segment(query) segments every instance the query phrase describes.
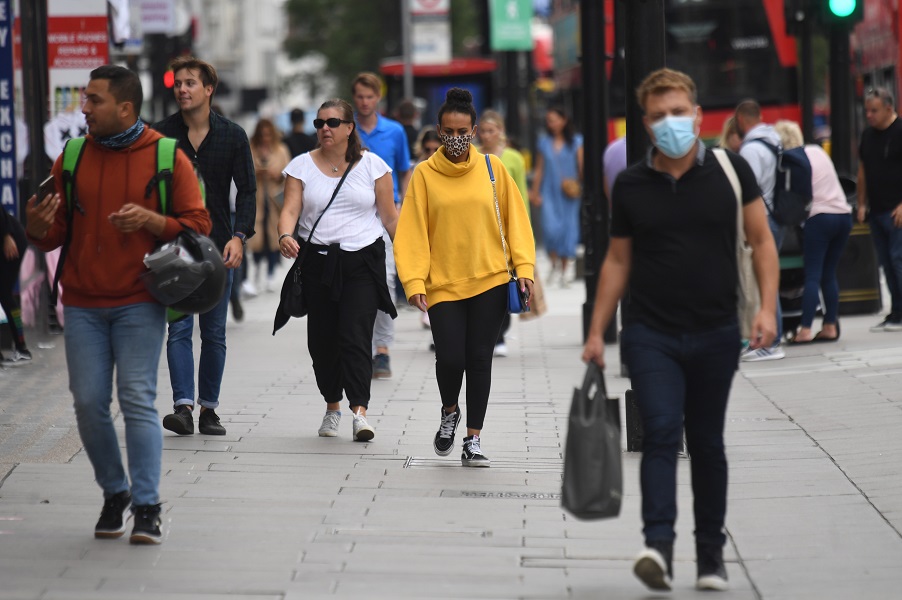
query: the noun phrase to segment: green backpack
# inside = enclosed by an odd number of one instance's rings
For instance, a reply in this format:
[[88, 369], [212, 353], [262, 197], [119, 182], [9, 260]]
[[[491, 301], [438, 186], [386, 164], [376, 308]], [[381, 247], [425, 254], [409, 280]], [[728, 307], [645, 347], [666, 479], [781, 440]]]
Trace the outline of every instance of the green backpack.
[[[68, 139], [63, 151], [63, 184], [66, 208], [67, 230], [57, 266], [51, 292], [51, 305], [55, 306], [57, 301], [59, 281], [69, 246], [71, 242], [73, 214], [76, 209], [84, 215], [84, 210], [78, 200], [75, 182], [75, 175], [85, 148], [85, 137]], [[149, 198], [156, 187], [158, 193], [160, 214], [171, 215], [170, 199], [172, 190], [172, 181], [177, 145], [177, 139], [164, 137], [157, 140], [157, 171], [145, 187], [145, 198]], [[206, 191], [203, 179], [195, 166], [195, 173], [199, 183], [202, 198], [206, 206]], [[184, 315], [170, 310], [168, 317], [170, 321], [176, 320]]]

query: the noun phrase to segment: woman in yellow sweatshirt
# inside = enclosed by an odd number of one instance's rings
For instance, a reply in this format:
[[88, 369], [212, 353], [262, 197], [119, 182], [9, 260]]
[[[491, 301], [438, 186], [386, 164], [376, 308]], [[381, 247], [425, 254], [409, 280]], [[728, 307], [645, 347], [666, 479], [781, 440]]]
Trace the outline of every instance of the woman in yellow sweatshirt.
[[[461, 413], [458, 403], [464, 372], [467, 376], [467, 431], [461, 457], [463, 466], [488, 467], [491, 461], [482, 453], [480, 440], [490, 392], [493, 350], [507, 309], [508, 257], [519, 279], [520, 290], [533, 291], [535, 248], [529, 219], [521, 194], [499, 158], [490, 156], [497, 194], [497, 211], [486, 158], [471, 143], [475, 133], [477, 117], [470, 92], [452, 87], [438, 113], [438, 129], [443, 146], [427, 160], [416, 166], [410, 181], [396, 231], [394, 251], [399, 275], [411, 305], [429, 313], [436, 350], [436, 376], [443, 406], [440, 425], [433, 442], [435, 452], [443, 457], [451, 453]], [[504, 254], [497, 213], [500, 217], [510, 254]]]

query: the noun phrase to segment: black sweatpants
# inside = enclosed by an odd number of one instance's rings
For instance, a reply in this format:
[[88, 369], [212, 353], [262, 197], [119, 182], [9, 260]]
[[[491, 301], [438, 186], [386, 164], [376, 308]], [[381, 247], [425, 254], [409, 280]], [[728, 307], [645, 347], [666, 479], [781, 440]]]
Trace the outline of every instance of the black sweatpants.
[[507, 284], [503, 284], [474, 297], [462, 300], [442, 302], [428, 309], [435, 346], [437, 381], [443, 406], [450, 407], [458, 403], [464, 372], [467, 377], [466, 406], [466, 427], [479, 430], [483, 428], [491, 385], [491, 373], [494, 347], [498, 338], [504, 317], [507, 313]]
[[[308, 309], [308, 349], [312, 359], [317, 385], [326, 403], [341, 402], [343, 390], [351, 406], [368, 407], [373, 367], [371, 353], [372, 338], [379, 297], [378, 284], [362, 253], [372, 251], [364, 249], [357, 252], [342, 253], [340, 262], [335, 268], [341, 270], [341, 293], [337, 300], [332, 299], [333, 288], [323, 283], [323, 273], [327, 266], [327, 257], [311, 250], [305, 258], [302, 278]], [[381, 285], [385, 286], [384, 259]]]

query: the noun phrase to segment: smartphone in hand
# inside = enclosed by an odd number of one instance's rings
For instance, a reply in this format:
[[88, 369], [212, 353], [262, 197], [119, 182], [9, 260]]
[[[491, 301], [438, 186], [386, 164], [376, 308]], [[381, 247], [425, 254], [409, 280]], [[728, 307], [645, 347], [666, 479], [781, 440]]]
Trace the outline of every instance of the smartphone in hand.
[[38, 190], [36, 204], [38, 205], [42, 204], [47, 196], [56, 193], [55, 181], [54, 175], [51, 174], [43, 181], [41, 183]]

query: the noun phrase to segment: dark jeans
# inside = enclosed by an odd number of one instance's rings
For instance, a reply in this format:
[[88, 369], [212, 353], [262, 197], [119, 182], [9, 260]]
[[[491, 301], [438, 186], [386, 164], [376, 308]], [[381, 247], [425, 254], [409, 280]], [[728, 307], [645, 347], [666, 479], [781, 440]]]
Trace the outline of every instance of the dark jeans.
[[818, 305], [819, 291], [823, 294], [824, 304], [824, 323], [835, 324], [838, 318], [839, 290], [836, 274], [836, 270], [852, 227], [852, 216], [848, 214], [818, 214], [808, 219], [805, 223], [803, 242], [804, 270], [805, 280], [803, 297], [801, 326], [811, 328]]
[[478, 430], [483, 428], [491, 385], [491, 373], [494, 347], [497, 341], [503, 319], [507, 311], [507, 285], [503, 284], [476, 296], [462, 300], [442, 302], [428, 309], [436, 354], [436, 377], [443, 406], [448, 407], [458, 404], [464, 373], [467, 377], [466, 404], [466, 427]]
[[897, 318], [902, 318], [902, 229], [895, 227], [891, 212], [883, 212], [881, 213], [872, 213], [869, 218], [872, 237], [878, 260], [883, 270], [891, 297], [891, 314]]
[[643, 530], [646, 542], [675, 540], [677, 458], [684, 426], [691, 463], [691, 480], [694, 497], [695, 535], [698, 542], [723, 545], [726, 540], [723, 530], [727, 495], [727, 466], [723, 437], [725, 415], [730, 388], [741, 350], [740, 332], [736, 324], [701, 333], [674, 335], [666, 334], [641, 324], [629, 324], [622, 332], [622, 349], [625, 354], [644, 429], [641, 477]]

